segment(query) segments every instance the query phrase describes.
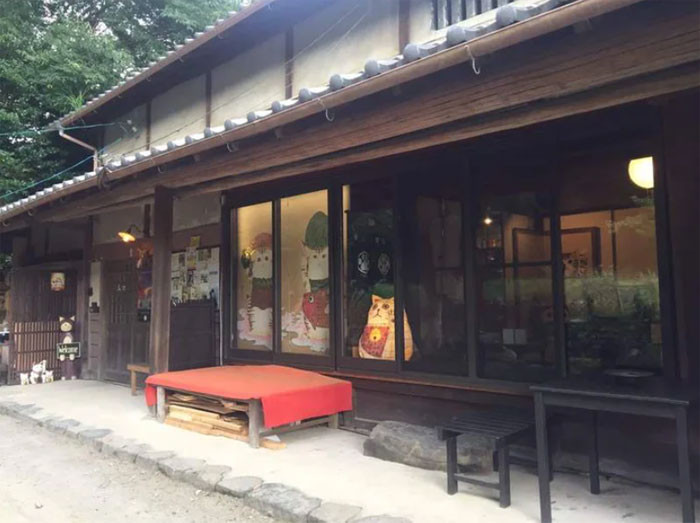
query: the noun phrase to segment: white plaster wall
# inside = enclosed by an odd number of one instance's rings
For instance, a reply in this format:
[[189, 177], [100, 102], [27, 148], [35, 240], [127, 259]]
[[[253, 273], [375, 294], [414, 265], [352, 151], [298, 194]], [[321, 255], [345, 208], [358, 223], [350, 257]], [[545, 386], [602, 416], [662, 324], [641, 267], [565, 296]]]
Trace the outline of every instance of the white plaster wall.
[[205, 127], [206, 98], [205, 89], [205, 77], [202, 75], [175, 86], [166, 92], [159, 95], [152, 100], [151, 117], [152, 121], [151, 128], [151, 140], [153, 145], [159, 145], [164, 144], [171, 140], [184, 137], [188, 134], [202, 132]]
[[409, 42], [416, 43], [428, 41], [437, 37], [445, 32], [444, 30], [440, 31], [433, 30], [432, 25], [432, 4], [431, 0], [411, 0], [409, 8]]
[[296, 95], [301, 87], [312, 87], [327, 84], [331, 75], [335, 73], [349, 73], [363, 70], [365, 62], [371, 58], [383, 59], [399, 54], [398, 27], [398, 0], [360, 0], [336, 3], [298, 24], [294, 28], [293, 92]]
[[93, 244], [97, 245], [100, 244], [117, 242], [121, 241], [117, 235], [118, 232], [125, 230], [133, 223], [141, 230], [132, 231], [137, 238], [143, 237], [143, 217], [144, 213], [143, 206], [137, 206], [137, 207], [122, 209], [112, 212], [95, 215], [93, 219]]
[[284, 69], [285, 47], [285, 39], [283, 34], [279, 34], [240, 54], [212, 71], [212, 126], [223, 125], [226, 119], [245, 117], [249, 111], [269, 108], [273, 101], [285, 99], [285, 73]]
[[[105, 162], [110, 161], [113, 157], [143, 149], [147, 147], [146, 114], [146, 105], [144, 104], [133, 109], [116, 120], [122, 125], [113, 125], [105, 128], [104, 137], [105, 148], [102, 156]], [[131, 121], [131, 127], [125, 122]], [[136, 130], [131, 130], [132, 126]]]
[[173, 206], [173, 230], [177, 231], [220, 222], [221, 209], [219, 193], [211, 193], [196, 196], [185, 199], [175, 199]]

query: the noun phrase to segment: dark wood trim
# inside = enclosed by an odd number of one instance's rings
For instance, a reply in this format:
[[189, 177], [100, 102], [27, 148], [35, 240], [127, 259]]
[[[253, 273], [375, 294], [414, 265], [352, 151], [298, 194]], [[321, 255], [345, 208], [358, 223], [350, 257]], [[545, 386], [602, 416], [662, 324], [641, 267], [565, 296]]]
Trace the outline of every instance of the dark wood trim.
[[293, 97], [294, 87], [294, 56], [295, 52], [294, 47], [294, 27], [292, 26], [285, 31], [285, 57], [284, 70], [285, 92], [285, 97], [288, 99]]
[[220, 325], [221, 331], [219, 352], [220, 356], [219, 364], [223, 364], [230, 350], [236, 328], [235, 318], [232, 313], [235, 309], [232, 305], [235, 301], [236, 292], [233, 283], [236, 282], [238, 263], [232, 263], [232, 253], [238, 253], [237, 238], [237, 233], [234, 241], [233, 231], [237, 231], [237, 214], [231, 209], [226, 195], [221, 195], [220, 233], [221, 237], [219, 258], [220, 262], [219, 272], [220, 278]]
[[153, 249], [152, 279], [153, 287], [151, 309], [150, 340], [150, 364], [154, 372], [164, 372], [168, 370], [169, 363], [170, 331], [171, 281], [172, 226], [173, 222], [173, 195], [171, 190], [158, 186], [155, 191], [154, 198], [154, 226]]
[[272, 214], [273, 258], [273, 289], [274, 287], [273, 300], [273, 359], [281, 354], [282, 326], [281, 310], [282, 306], [281, 291], [281, 277], [282, 273], [281, 260], [281, 207], [280, 200], [277, 199], [272, 201]]
[[146, 103], [145, 112], [146, 112], [145, 116], [146, 148], [149, 149], [152, 145], [152, 101], [148, 100]]
[[209, 69], [205, 74], [205, 127], [207, 128], [211, 126], [212, 106], [212, 73]]
[[398, 44], [399, 52], [402, 52], [404, 48], [410, 41], [410, 0], [399, 0], [398, 11]]
[[[554, 327], [555, 363], [558, 376], [565, 377], [568, 373], [568, 361], [565, 319], [565, 289], [562, 250], [562, 242], [561, 217], [558, 210], [558, 195], [552, 195], [550, 219], [551, 224], [550, 231], [551, 272], [552, 282], [552, 299]], [[552, 173], [556, 173], [559, 164], [557, 156], [554, 165], [550, 167]]]
[[657, 114], [657, 141], [653, 147], [654, 177], [654, 186], [653, 195], [655, 210], [656, 240], [661, 324], [663, 349], [662, 353], [663, 375], [671, 380], [679, 377], [678, 360], [678, 351], [676, 327], [676, 302], [673, 284], [673, 263], [668, 203], [666, 163], [664, 145], [663, 124], [661, 114]]
[[395, 346], [395, 372], [401, 373], [404, 366], [404, 342], [405, 338], [403, 317], [405, 308], [404, 299], [404, 283], [406, 276], [403, 271], [402, 255], [403, 257], [402, 240], [404, 233], [403, 229], [405, 221], [401, 219], [404, 204], [409, 199], [402, 188], [398, 175], [394, 175], [393, 180], [393, 270], [394, 304]]
[[476, 188], [476, 177], [465, 161], [466, 171], [462, 188], [462, 227], [463, 231], [462, 246], [462, 253], [465, 271], [464, 273], [465, 319], [467, 342], [467, 368], [465, 374], [472, 378], [477, 378], [480, 367], [479, 365], [478, 308], [477, 287], [480, 283], [476, 269], [476, 247], [475, 228], [479, 218], [478, 214], [479, 208], [478, 192]]
[[143, 210], [142, 226], [143, 234], [145, 238], [149, 238], [151, 235], [151, 204], [149, 203], [144, 205]]
[[344, 270], [345, 264], [343, 253], [343, 244], [344, 226], [342, 185], [333, 184], [328, 188], [329, 244], [329, 290], [331, 299], [329, 324], [330, 328], [330, 352], [333, 368], [337, 368], [337, 364], [345, 347], [345, 329], [344, 321], [345, 315], [343, 299], [345, 292]]
[[172, 246], [173, 252], [183, 251], [188, 247], [192, 236], [200, 236], [200, 248], [211, 248], [221, 246], [222, 230], [222, 223], [211, 223], [190, 228], [173, 231], [173, 235]]

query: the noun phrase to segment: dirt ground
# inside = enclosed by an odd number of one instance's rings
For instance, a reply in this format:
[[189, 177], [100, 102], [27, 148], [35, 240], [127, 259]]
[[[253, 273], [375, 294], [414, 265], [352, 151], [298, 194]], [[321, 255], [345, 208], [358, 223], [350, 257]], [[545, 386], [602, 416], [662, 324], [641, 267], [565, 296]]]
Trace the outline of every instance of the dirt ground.
[[36, 522], [146, 522], [228, 522], [273, 523], [274, 521], [247, 507], [237, 500], [217, 493], [201, 492], [186, 484], [173, 481], [159, 472], [145, 471], [133, 464], [105, 456], [84, 445], [34, 426], [27, 422], [0, 415], [0, 519], [3, 523]]

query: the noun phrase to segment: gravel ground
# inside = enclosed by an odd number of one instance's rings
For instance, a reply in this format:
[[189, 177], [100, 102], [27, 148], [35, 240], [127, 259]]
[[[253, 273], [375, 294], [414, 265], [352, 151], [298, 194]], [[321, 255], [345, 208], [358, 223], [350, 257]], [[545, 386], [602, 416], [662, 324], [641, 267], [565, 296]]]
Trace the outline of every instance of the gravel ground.
[[4, 523], [27, 522], [128, 522], [235, 522], [270, 523], [276, 521], [258, 513], [237, 500], [220, 494], [197, 491], [194, 487], [171, 480], [159, 472], [145, 471], [133, 464], [102, 454], [63, 436], [54, 434], [27, 422], [0, 415], [0, 519]]

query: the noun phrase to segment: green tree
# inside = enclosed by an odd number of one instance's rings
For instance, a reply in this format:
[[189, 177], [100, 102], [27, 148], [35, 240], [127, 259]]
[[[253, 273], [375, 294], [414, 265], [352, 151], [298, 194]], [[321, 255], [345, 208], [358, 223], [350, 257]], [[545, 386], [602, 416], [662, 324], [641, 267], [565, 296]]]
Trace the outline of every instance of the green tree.
[[[53, 132], [43, 132], [52, 121], [81, 106], [86, 100], [119, 82], [129, 68], [143, 66], [170, 48], [232, 10], [239, 8], [240, 0], [121, 0], [0, 0], [0, 193], [3, 203], [17, 199], [23, 192], [8, 194], [69, 167], [86, 156], [86, 151], [61, 139]], [[89, 164], [78, 167], [77, 172], [85, 171]]]

